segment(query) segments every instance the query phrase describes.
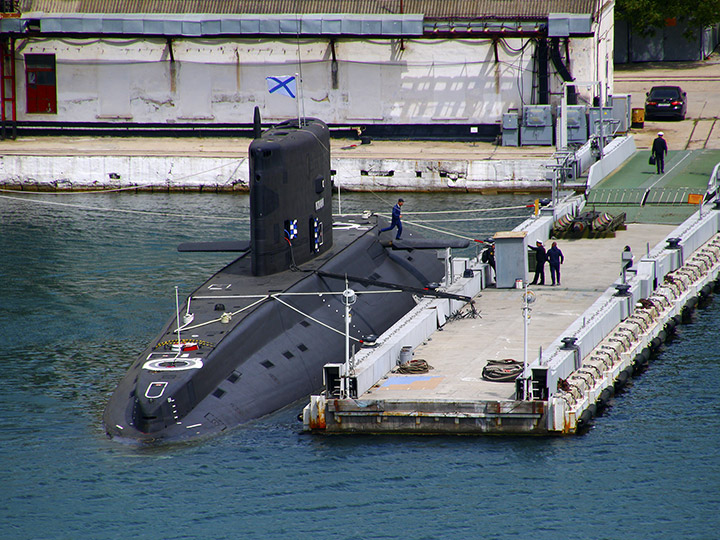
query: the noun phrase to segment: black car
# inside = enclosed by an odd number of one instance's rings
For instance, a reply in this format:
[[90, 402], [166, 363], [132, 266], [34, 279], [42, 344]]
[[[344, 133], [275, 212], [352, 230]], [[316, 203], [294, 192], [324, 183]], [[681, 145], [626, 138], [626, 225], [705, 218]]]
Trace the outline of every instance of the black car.
[[676, 118], [680, 120], [684, 120], [687, 109], [687, 103], [686, 94], [679, 86], [657, 86], [652, 88], [646, 95], [645, 108], [645, 116], [647, 120], [654, 117], [665, 117]]

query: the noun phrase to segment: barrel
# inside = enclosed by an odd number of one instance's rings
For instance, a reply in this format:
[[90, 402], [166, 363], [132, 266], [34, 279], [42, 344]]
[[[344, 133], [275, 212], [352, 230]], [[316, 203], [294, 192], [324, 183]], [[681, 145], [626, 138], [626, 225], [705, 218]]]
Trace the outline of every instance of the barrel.
[[401, 349], [399, 359], [399, 365], [406, 364], [412, 360], [413, 352], [411, 346], [403, 346]]
[[643, 108], [632, 108], [631, 113], [631, 117], [632, 121], [631, 126], [633, 128], [643, 128], [644, 124], [645, 112]]

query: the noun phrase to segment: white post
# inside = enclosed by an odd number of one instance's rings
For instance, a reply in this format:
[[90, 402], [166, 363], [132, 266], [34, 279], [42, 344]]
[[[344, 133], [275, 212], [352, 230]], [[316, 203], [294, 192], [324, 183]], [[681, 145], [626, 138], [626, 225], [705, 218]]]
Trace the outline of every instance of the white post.
[[176, 311], [177, 323], [177, 331], [178, 349], [181, 353], [182, 350], [181, 339], [180, 323], [179, 310], [179, 297], [178, 286], [175, 286]]
[[302, 128], [301, 105], [302, 82], [298, 73], [295, 73], [297, 94], [295, 99], [296, 99], [297, 110], [298, 122], [298, 128]]
[[551, 200], [552, 204], [553, 224], [557, 219], [556, 214], [558, 199], [558, 178], [559, 170], [555, 169], [553, 176], [552, 183], [552, 189]]
[[349, 337], [350, 327], [350, 305], [346, 301], [345, 310], [345, 353], [346, 373], [350, 374], [349, 373], [350, 353], [350, 341]]
[[603, 119], [604, 111], [603, 88], [602, 82], [598, 82], [598, 87], [600, 107], [600, 112], [599, 116], [600, 120], [599, 147], [599, 156], [601, 160], [604, 155], [604, 117]]
[[345, 398], [349, 397], [350, 393], [350, 309], [357, 299], [354, 291], [348, 287], [346, 282], [346, 288], [343, 292], [343, 302], [345, 305], [345, 349], [344, 376], [341, 380], [341, 389], [342, 397]]
[[[528, 291], [527, 280], [525, 286], [525, 292], [523, 296], [523, 329], [524, 333], [523, 338], [523, 370], [522, 374], [524, 399], [529, 401], [532, 397], [532, 382], [530, 374], [528, 370], [528, 329], [529, 313], [530, 309], [529, 305], [535, 301], [534, 293]], [[542, 353], [540, 353], [540, 358], [542, 357]]]
[[451, 257], [451, 249], [446, 247], [444, 256], [445, 260], [445, 274], [446, 272], [445, 284], [449, 287], [453, 282], [453, 277]]
[[567, 90], [569, 82], [563, 82], [563, 92], [561, 104], [561, 125], [559, 147], [561, 149], [566, 149], [567, 147]]
[[342, 215], [341, 200], [341, 192], [339, 180], [337, 185], [338, 197], [338, 212], [341, 216]]
[[523, 377], [527, 377], [527, 368], [528, 346], [528, 308], [529, 310], [528, 302], [528, 289], [527, 280], [525, 280], [525, 293], [523, 297], [523, 313], [524, 323], [523, 328], [524, 332], [523, 339], [524, 346], [523, 361]]

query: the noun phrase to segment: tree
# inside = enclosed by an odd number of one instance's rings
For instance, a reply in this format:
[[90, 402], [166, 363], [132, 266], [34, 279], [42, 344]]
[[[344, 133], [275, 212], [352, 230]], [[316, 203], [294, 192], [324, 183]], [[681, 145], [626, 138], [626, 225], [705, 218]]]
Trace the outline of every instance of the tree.
[[686, 0], [616, 0], [615, 11], [616, 17], [629, 23], [634, 29], [644, 34], [653, 34], [656, 29], [666, 26], [668, 20], [676, 19], [686, 22], [690, 34], [700, 27], [710, 26], [720, 22], [720, 0], [695, 0], [691, 2]]

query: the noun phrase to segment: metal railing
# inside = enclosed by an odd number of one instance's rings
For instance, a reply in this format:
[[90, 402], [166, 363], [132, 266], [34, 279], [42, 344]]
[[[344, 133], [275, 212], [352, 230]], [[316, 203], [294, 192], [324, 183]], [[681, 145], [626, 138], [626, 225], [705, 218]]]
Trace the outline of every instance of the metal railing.
[[642, 188], [610, 188], [602, 189], [592, 189], [588, 194], [587, 205], [640, 205], [645, 195], [646, 190]]

